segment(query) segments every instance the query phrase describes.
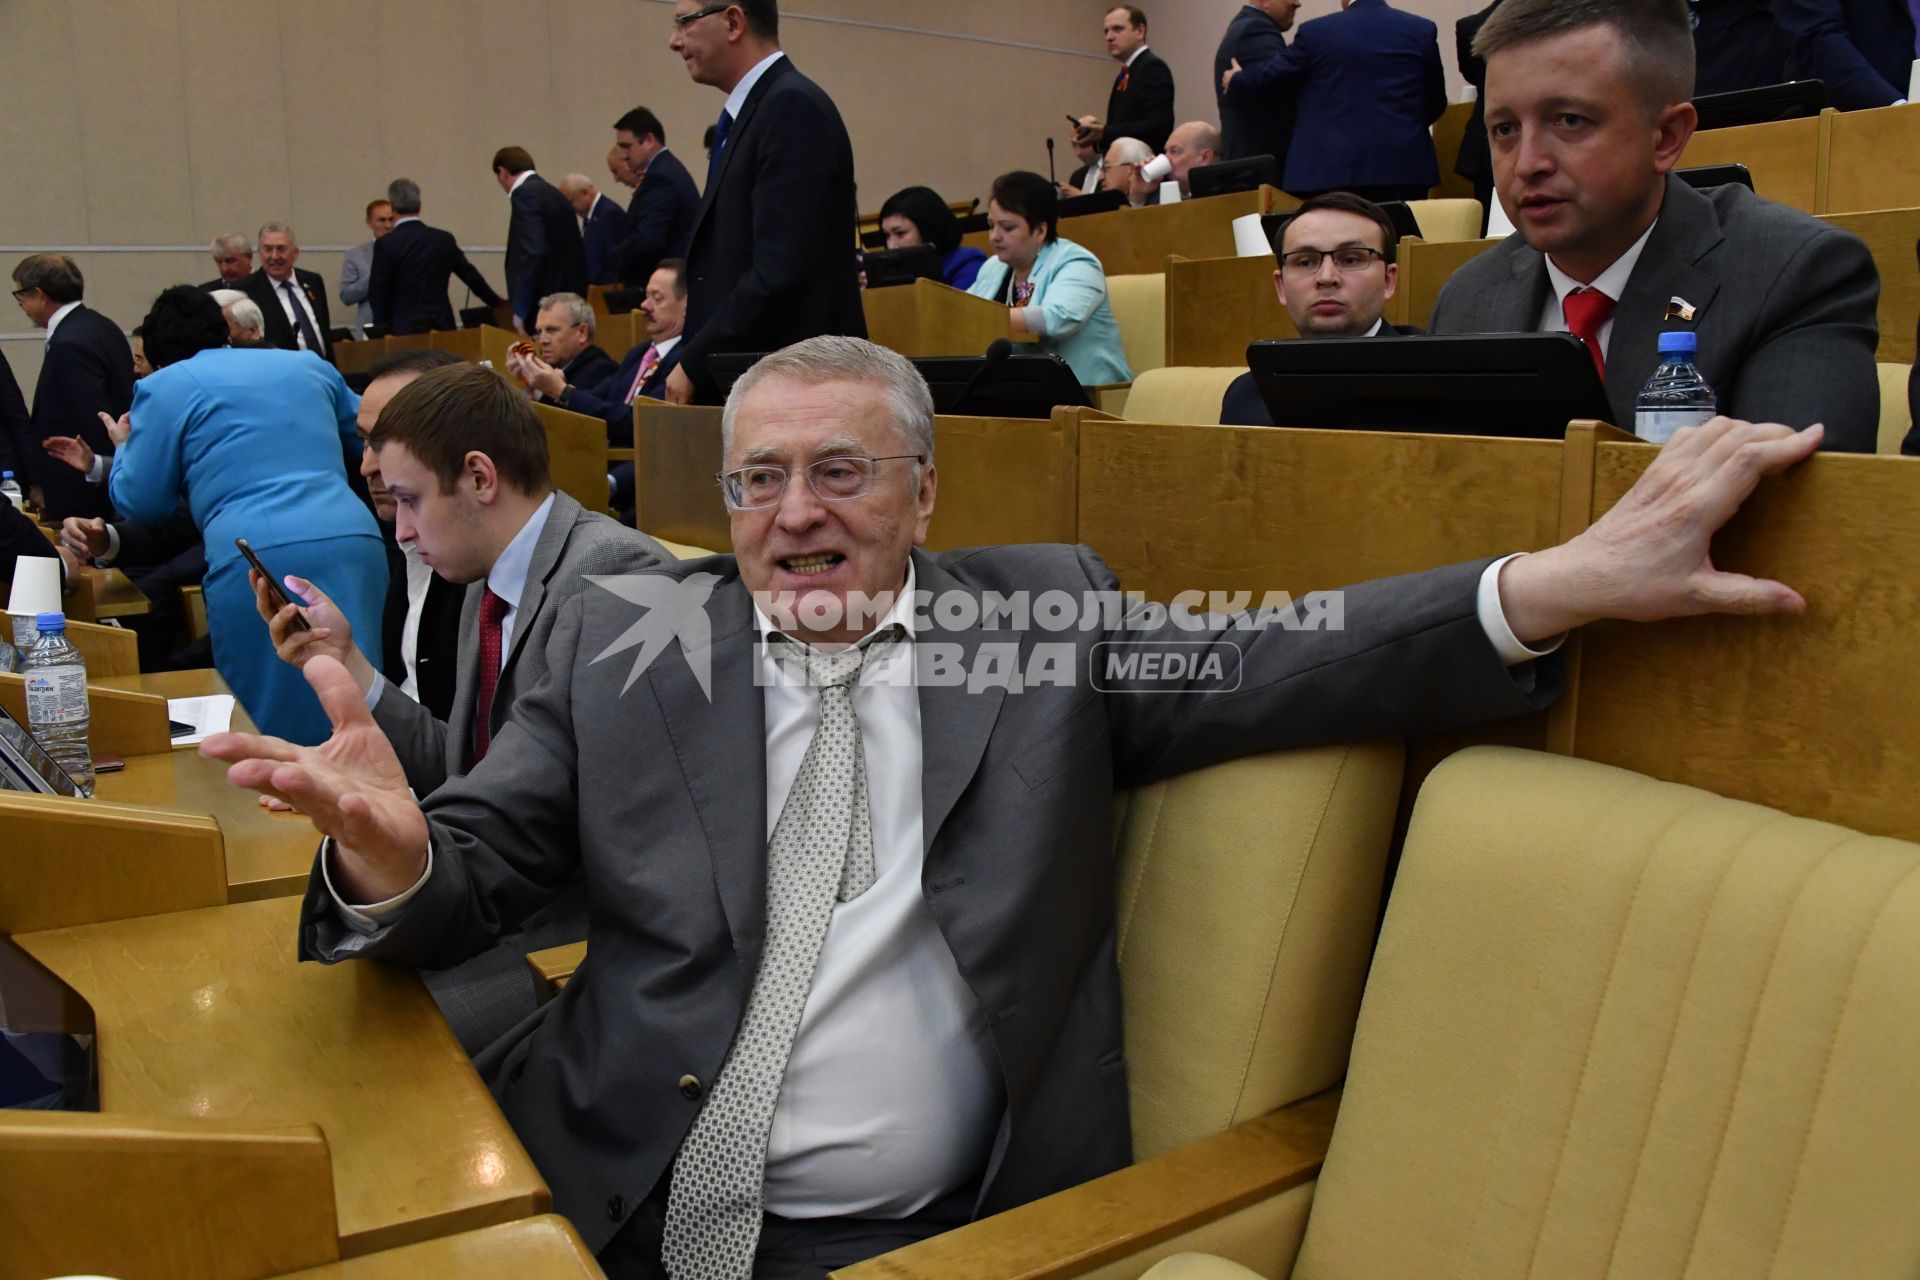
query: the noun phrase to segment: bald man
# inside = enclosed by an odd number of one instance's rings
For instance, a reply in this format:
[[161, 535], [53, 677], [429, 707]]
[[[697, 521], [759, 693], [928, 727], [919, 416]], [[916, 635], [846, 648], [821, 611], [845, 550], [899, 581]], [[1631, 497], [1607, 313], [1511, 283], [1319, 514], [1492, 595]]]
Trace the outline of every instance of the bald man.
[[569, 173], [558, 185], [570, 203], [580, 221], [590, 283], [605, 285], [618, 283], [614, 268], [614, 250], [623, 236], [626, 218], [625, 211], [599, 191], [592, 181], [581, 173]]
[[1180, 125], [1171, 133], [1163, 155], [1171, 168], [1167, 176], [1156, 181], [1149, 181], [1136, 170], [1129, 194], [1131, 203], [1136, 206], [1159, 203], [1161, 181], [1175, 181], [1183, 199], [1191, 196], [1189, 173], [1195, 168], [1215, 163], [1221, 151], [1221, 135], [1216, 127], [1204, 121], [1195, 121]]

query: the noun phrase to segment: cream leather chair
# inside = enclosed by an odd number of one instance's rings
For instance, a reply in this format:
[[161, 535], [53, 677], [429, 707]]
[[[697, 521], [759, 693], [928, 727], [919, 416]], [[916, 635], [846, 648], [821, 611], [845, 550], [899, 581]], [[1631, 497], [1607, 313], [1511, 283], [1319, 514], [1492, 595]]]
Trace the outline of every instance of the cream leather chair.
[[1128, 421], [1193, 425], [1214, 425], [1219, 422], [1222, 399], [1228, 386], [1247, 370], [1243, 367], [1164, 367], [1137, 376], [1126, 401], [1123, 415]]
[[1108, 300], [1121, 332], [1125, 356], [1136, 380], [1144, 373], [1165, 366], [1166, 286], [1164, 273], [1107, 276]]
[[1876, 452], [1887, 455], [1899, 455], [1901, 444], [1912, 425], [1908, 391], [1912, 365], [1899, 363], [1881, 362], [1877, 365], [1880, 394], [1880, 417]]
[[[995, 1262], [992, 1274], [1043, 1274], [1033, 1253], [1076, 1259], [1044, 1274], [1150, 1275], [1153, 1280], [1244, 1280], [1245, 1276], [1382, 1280], [1403, 1277], [1793, 1277], [1877, 1280], [1920, 1275], [1920, 965], [1920, 846], [1817, 823], [1589, 762], [1505, 748], [1476, 748], [1454, 755], [1428, 777], [1416, 806], [1367, 987], [1344, 1094], [1320, 1168], [1330, 1094], [1255, 1122], [1267, 1150], [1256, 1154], [1209, 1139], [1166, 1157], [1155, 1197], [1145, 1165], [941, 1238]], [[1266, 1235], [1217, 1236], [1261, 1202], [1290, 1205]], [[1192, 1213], [1186, 1188], [1199, 1175], [1215, 1179], [1213, 1213]], [[1217, 1235], [1199, 1246], [1232, 1262], [1183, 1255], [1147, 1272], [1156, 1257], [1185, 1250], [1195, 1230]], [[1022, 1245], [1001, 1224], [1024, 1213]], [[888, 1277], [932, 1275], [926, 1268], [895, 1266]], [[1126, 1199], [1123, 1224], [1106, 1206]]]
[[1407, 202], [1421, 230], [1421, 240], [1431, 243], [1480, 240], [1484, 209], [1479, 200], [1470, 198], [1440, 198]]

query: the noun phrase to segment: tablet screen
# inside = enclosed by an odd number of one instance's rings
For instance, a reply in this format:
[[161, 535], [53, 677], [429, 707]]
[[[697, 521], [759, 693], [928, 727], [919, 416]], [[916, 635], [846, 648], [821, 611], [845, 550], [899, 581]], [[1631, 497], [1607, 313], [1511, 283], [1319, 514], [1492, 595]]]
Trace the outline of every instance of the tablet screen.
[[83, 799], [84, 794], [69, 776], [18, 721], [4, 707], [0, 707], [0, 788]]

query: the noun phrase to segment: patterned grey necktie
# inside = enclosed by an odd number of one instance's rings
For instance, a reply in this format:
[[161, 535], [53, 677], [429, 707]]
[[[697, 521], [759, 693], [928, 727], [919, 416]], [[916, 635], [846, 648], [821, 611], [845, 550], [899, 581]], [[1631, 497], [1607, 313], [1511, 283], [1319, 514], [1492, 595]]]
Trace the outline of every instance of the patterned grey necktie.
[[806, 655], [807, 678], [820, 692], [820, 720], [779, 816], [769, 845], [765, 939], [761, 960], [735, 1041], [704, 1106], [676, 1158], [664, 1229], [663, 1257], [672, 1280], [745, 1280], [751, 1273], [763, 1216], [765, 1159], [773, 1115], [835, 901], [851, 901], [871, 886], [875, 873], [864, 754], [851, 694], [861, 672], [898, 634], [897, 630], [876, 636], [860, 649]]

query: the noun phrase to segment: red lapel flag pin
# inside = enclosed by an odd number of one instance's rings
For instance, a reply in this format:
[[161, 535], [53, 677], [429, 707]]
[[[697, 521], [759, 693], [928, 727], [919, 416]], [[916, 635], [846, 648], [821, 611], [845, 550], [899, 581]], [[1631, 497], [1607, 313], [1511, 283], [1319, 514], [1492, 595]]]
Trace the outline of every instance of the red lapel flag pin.
[[1676, 295], [1671, 298], [1665, 314], [1665, 319], [1670, 320], [1693, 321], [1695, 317], [1695, 307], [1685, 299]]

